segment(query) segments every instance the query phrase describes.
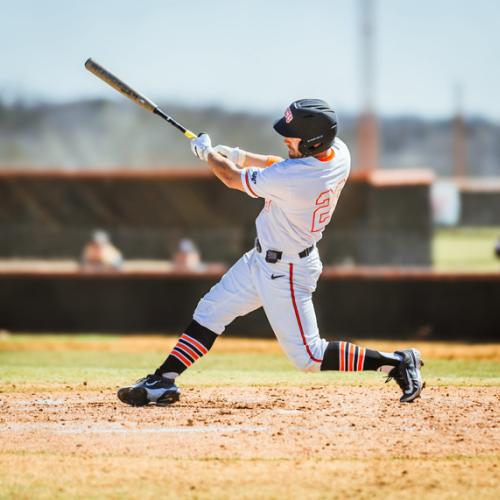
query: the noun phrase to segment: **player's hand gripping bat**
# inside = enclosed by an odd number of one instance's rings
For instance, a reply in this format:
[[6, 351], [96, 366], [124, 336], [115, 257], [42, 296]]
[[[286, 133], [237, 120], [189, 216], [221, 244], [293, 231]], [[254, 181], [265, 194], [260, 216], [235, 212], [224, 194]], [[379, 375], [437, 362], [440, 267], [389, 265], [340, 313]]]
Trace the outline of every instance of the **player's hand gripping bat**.
[[197, 135], [184, 127], [174, 119], [168, 115], [154, 103], [146, 97], [137, 92], [121, 80], [115, 76], [96, 62], [89, 58], [85, 63], [85, 68], [119, 92], [146, 110], [159, 116], [179, 130], [190, 140], [197, 137]]

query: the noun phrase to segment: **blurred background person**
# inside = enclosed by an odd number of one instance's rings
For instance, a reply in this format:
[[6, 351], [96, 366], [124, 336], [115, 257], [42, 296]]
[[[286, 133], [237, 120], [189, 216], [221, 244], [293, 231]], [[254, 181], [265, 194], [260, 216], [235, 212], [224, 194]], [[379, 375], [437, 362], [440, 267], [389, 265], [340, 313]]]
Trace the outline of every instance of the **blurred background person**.
[[173, 261], [173, 265], [176, 270], [201, 270], [203, 267], [200, 254], [196, 246], [192, 240], [188, 239], [182, 239], [179, 244], [178, 251], [174, 254]]
[[121, 270], [123, 263], [123, 257], [121, 252], [111, 243], [109, 235], [106, 231], [100, 230], [96, 230], [93, 234], [91, 240], [85, 246], [83, 250], [81, 260], [82, 268], [85, 270]]

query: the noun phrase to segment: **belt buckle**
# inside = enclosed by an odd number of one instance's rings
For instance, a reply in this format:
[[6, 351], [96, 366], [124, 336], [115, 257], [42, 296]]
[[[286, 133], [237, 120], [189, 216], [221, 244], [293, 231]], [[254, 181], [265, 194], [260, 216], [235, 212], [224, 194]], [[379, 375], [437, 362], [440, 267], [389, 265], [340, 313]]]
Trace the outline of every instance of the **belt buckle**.
[[267, 249], [265, 258], [266, 262], [271, 263], [275, 263], [279, 261], [281, 257], [281, 252], [280, 252], [273, 250], [268, 250]]

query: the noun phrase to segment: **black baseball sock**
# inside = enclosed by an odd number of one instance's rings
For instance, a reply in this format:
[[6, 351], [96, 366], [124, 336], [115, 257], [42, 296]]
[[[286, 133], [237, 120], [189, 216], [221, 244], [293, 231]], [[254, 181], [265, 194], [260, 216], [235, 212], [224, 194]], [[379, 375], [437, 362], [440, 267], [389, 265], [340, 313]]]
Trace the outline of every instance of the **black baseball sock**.
[[156, 370], [155, 374], [163, 376], [167, 378], [174, 379], [194, 363], [199, 358], [208, 353], [218, 335], [193, 320], [179, 339], [176, 345], [171, 352], [162, 365]]
[[381, 352], [361, 347], [351, 343], [342, 341], [330, 341], [325, 351], [320, 370], [352, 371], [373, 370], [377, 370], [383, 366], [398, 366], [403, 358], [399, 354]]

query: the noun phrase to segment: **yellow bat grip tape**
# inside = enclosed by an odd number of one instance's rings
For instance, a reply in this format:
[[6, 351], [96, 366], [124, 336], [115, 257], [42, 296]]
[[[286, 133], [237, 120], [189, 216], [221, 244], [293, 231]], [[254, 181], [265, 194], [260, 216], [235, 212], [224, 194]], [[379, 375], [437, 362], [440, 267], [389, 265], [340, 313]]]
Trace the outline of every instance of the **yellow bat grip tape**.
[[184, 133], [185, 137], [186, 137], [191, 140], [197, 137], [197, 135], [192, 132], [188, 130], [187, 129]]

